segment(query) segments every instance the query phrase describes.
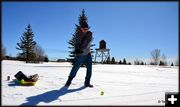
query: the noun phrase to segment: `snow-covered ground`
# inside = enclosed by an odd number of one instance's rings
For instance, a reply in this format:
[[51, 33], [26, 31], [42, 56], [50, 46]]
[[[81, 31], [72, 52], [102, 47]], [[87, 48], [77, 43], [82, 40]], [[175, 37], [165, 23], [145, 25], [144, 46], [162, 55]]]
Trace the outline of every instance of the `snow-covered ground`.
[[[165, 92], [178, 92], [178, 71], [179, 67], [164, 67], [145, 65], [147, 66], [137, 65], [103, 65], [99, 64], [93, 65], [93, 74], [90, 82], [94, 85], [94, 88], [87, 88], [83, 87], [84, 80], [86, 72], [86, 68], [80, 68], [76, 76], [73, 80], [71, 85], [68, 89], [63, 87], [68, 77], [70, 71], [72, 67], [70, 63], [58, 63], [52, 62], [40, 64], [27, 64], [23, 62], [17, 61], [11, 61], [4, 60], [2, 63], [2, 71], [1, 69], [2, 77], [1, 81], [2, 93], [2, 105], [165, 105], [164, 101], [165, 99]], [[19, 71], [21, 71], [27, 75], [39, 74], [39, 79], [35, 86], [21, 86], [12, 80], [15, 79], [14, 75]], [[7, 82], [7, 76], [11, 76], [11, 80]], [[101, 95], [101, 91], [103, 91], [105, 95]]]

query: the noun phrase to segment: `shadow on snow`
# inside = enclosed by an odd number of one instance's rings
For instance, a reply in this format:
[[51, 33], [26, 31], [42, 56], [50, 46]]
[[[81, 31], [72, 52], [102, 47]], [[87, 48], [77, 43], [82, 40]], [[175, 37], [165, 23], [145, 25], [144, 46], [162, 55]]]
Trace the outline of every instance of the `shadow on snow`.
[[12, 81], [8, 82], [8, 86], [22, 86], [16, 81], [18, 80], [13, 79]]
[[58, 90], [54, 90], [43, 93], [35, 96], [28, 97], [25, 99], [28, 101], [20, 105], [36, 105], [41, 102], [49, 103], [53, 101], [58, 99], [59, 97], [64, 95], [70, 93], [82, 90], [86, 88], [87, 87], [83, 86], [75, 89], [68, 89], [68, 87], [63, 87]]

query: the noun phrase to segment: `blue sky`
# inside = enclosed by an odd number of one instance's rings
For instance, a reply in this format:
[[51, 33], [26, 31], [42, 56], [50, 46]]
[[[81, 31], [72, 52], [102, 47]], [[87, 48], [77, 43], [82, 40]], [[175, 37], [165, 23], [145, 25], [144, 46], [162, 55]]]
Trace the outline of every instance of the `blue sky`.
[[68, 48], [69, 44], [67, 43], [69, 39], [71, 39], [73, 33], [75, 29], [75, 24], [78, 24], [78, 18], [82, 10], [85, 9], [88, 20], [88, 24], [92, 27], [90, 29], [93, 33], [94, 40], [93, 43], [95, 44], [94, 49], [99, 47], [99, 41], [103, 39], [107, 42], [107, 48], [110, 48], [111, 57], [115, 57], [117, 60], [125, 58], [130, 59], [138, 59], [149, 58], [151, 57], [150, 52], [155, 49], [160, 49], [162, 54], [165, 54], [167, 58], [177, 58], [178, 54], [178, 2], [2, 2], [2, 44], [6, 49], [8, 55], [16, 56], [19, 51], [16, 50], [17, 43], [20, 42], [20, 38], [25, 30], [28, 24], [31, 24], [34, 34], [34, 38], [37, 43], [42, 47], [50, 59], [67, 58], [69, 49]]

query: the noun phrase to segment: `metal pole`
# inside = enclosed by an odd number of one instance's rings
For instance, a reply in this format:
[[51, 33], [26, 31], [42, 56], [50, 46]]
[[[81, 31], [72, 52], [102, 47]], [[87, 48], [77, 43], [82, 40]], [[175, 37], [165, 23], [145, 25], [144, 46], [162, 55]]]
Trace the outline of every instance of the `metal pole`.
[[101, 63], [103, 63], [103, 51], [101, 49], [102, 57]]
[[97, 51], [96, 49], [95, 60], [94, 62], [96, 63]]

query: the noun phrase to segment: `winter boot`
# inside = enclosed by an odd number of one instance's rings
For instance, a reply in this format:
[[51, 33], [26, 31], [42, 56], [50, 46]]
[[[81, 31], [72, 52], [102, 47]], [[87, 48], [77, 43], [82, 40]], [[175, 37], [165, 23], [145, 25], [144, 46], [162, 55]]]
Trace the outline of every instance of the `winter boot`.
[[91, 84], [85, 84], [85, 87], [88, 87], [93, 88], [93, 85]]

